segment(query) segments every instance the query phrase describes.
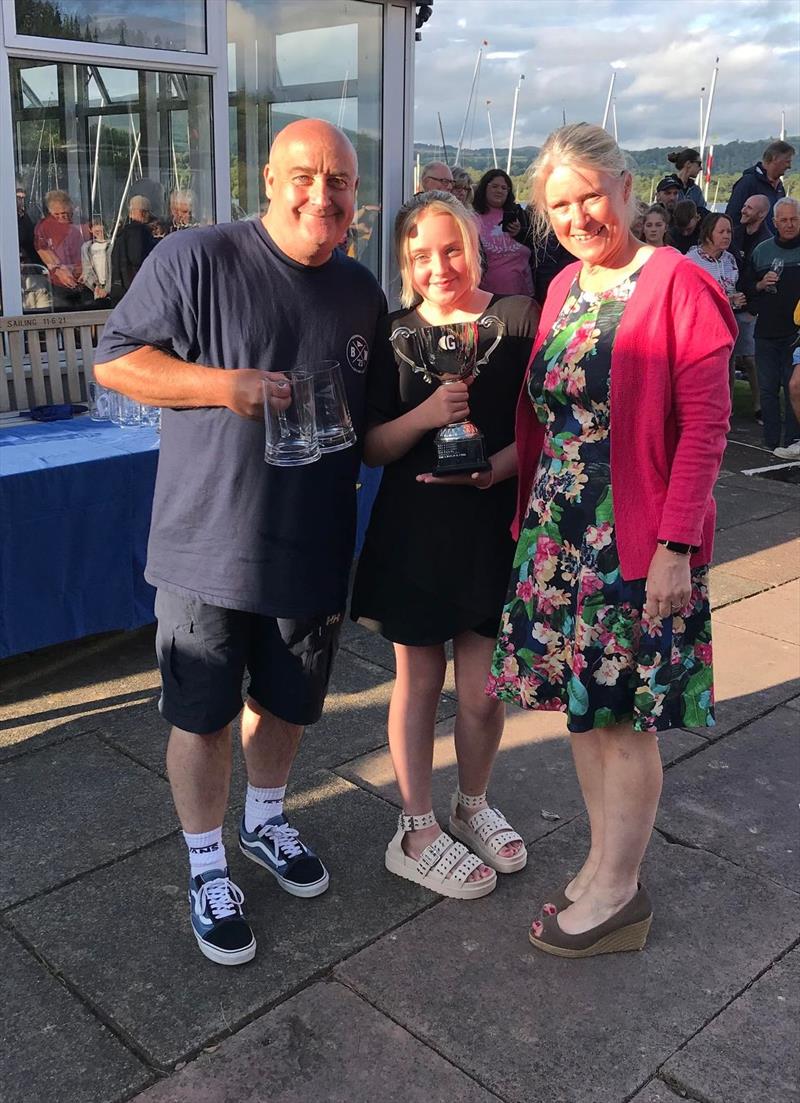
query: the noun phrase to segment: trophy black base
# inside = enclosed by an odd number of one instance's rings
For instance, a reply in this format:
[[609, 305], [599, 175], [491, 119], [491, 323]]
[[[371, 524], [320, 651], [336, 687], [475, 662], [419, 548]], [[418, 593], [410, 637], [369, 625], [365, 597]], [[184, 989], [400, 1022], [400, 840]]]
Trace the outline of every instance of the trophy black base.
[[437, 451], [436, 462], [431, 473], [437, 477], [460, 474], [469, 474], [491, 470], [491, 464], [486, 460], [482, 436], [456, 442], [452, 441], [437, 442]]

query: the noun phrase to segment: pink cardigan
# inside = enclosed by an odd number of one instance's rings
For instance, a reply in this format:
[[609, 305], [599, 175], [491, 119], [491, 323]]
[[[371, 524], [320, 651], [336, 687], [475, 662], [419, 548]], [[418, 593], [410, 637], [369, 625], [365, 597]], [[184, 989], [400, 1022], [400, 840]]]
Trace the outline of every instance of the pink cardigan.
[[[646, 577], [659, 538], [699, 546], [691, 561], [693, 567], [709, 563], [712, 555], [716, 508], [712, 493], [724, 453], [730, 413], [728, 362], [738, 329], [725, 295], [709, 275], [670, 247], [657, 250], [645, 264], [619, 324], [612, 353], [611, 382], [611, 476], [615, 522], [622, 577], [628, 580]], [[528, 393], [526, 376], [517, 405], [516, 438], [519, 464], [518, 505], [512, 533], [516, 540], [525, 514], [544, 438], [544, 427], [536, 418]], [[576, 262], [560, 272], [550, 285], [528, 368], [549, 334], [581, 265]]]

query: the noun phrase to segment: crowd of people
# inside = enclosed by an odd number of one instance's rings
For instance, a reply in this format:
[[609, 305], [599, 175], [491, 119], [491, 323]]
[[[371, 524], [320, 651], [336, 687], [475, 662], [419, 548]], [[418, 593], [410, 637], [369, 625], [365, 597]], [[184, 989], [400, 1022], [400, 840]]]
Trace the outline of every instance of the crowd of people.
[[[634, 237], [653, 247], [672, 247], [711, 274], [727, 296], [736, 316], [738, 333], [728, 372], [732, 390], [737, 376], [748, 379], [755, 419], [763, 428], [764, 445], [780, 459], [800, 459], [800, 429], [789, 394], [800, 386], [800, 378], [789, 388], [793, 370], [792, 358], [798, 327], [793, 315], [800, 295], [800, 203], [786, 196], [782, 178], [791, 166], [794, 148], [784, 140], [770, 143], [757, 164], [745, 170], [733, 189], [724, 214], [710, 211], [696, 179], [701, 171], [700, 152], [689, 147], [670, 153], [668, 159], [676, 168], [657, 182], [651, 205], [637, 199], [631, 226]], [[552, 233], [543, 241], [535, 241], [529, 211], [517, 203], [511, 178], [499, 168], [487, 171], [475, 185], [465, 170], [434, 161], [421, 170], [421, 190], [445, 189], [477, 212], [483, 261], [481, 287], [489, 291], [531, 295], [543, 304], [551, 279], [575, 258]], [[771, 241], [773, 246], [756, 251], [756, 247]]]
[[[106, 326], [94, 367], [99, 382], [164, 412], [146, 575], [157, 591], [157, 655], [162, 680], [161, 713], [170, 725], [167, 770], [188, 853], [190, 928], [204, 957], [227, 966], [252, 960], [257, 942], [230, 870], [222, 830], [231, 778], [231, 725], [240, 713], [247, 781], [237, 847], [296, 898], [312, 898], [328, 890], [330, 871], [284, 812], [285, 789], [304, 727], [321, 716], [346, 607], [355, 533], [355, 488], [360, 458], [384, 471], [353, 585], [350, 617], [392, 641], [397, 662], [387, 731], [402, 807], [384, 857], [388, 872], [460, 901], [485, 895], [528, 863], [524, 841], [487, 794], [508, 704], [563, 714], [592, 833], [587, 854], [537, 904], [528, 937], [538, 950], [572, 959], [644, 947], [654, 908], [640, 875], [662, 788], [658, 733], [674, 727], [711, 727], [715, 721], [708, 577], [716, 518], [712, 492], [725, 448], [731, 405], [728, 365], [751, 311], [766, 431], [775, 432], [777, 409], [766, 396], [767, 369], [782, 380], [791, 341], [782, 324], [800, 272], [798, 204], [774, 194], [775, 236], [763, 237], [765, 186], [779, 192], [769, 158], [735, 190], [739, 217], [707, 214], [693, 191], [698, 159], [681, 150], [651, 209], [638, 209], [626, 157], [606, 130], [586, 124], [567, 125], [547, 137], [534, 166], [532, 202], [523, 208], [506, 173], [493, 169], [477, 183], [441, 162], [424, 167], [420, 191], [400, 208], [393, 228], [403, 307], [391, 314], [375, 278], [341, 248], [355, 212], [358, 171], [355, 151], [342, 131], [320, 120], [302, 120], [279, 132], [263, 173], [269, 206], [262, 218], [178, 234], [151, 251]], [[359, 445], [292, 469], [264, 463], [263, 403], [282, 413], [292, 404], [291, 368], [321, 360], [338, 360]], [[458, 774], [445, 831], [432, 805], [433, 728], [451, 640], [458, 698], [454, 735]], [[468, 419], [482, 432], [487, 462], [454, 474], [435, 474], [437, 432]], [[458, 331], [475, 351], [469, 375], [438, 386], [418, 348], [449, 349]], [[670, 232], [687, 248], [668, 248]]]
[[127, 200], [127, 218], [115, 231], [102, 216], [94, 215], [88, 221], [81, 214], [69, 193], [60, 189], [49, 190], [44, 197], [44, 212], [28, 203], [25, 187], [19, 182], [16, 190], [19, 255], [24, 310], [68, 310], [112, 307], [124, 295], [147, 255], [158, 242], [173, 232], [199, 225], [194, 213], [196, 202], [193, 192], [186, 189], [175, 189], [168, 196], [168, 218], [158, 218], [154, 213], [149, 192], [160, 192], [159, 187], [146, 180], [137, 182], [143, 193], [135, 192]]

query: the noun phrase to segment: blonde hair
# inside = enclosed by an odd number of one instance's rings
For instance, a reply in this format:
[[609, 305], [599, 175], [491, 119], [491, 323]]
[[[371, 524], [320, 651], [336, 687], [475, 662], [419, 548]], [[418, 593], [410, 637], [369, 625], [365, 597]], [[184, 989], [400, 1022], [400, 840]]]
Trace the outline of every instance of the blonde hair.
[[455, 197], [448, 192], [438, 191], [428, 191], [416, 195], [401, 207], [395, 219], [394, 228], [394, 244], [402, 285], [400, 303], [407, 308], [417, 305], [422, 299], [413, 287], [409, 241], [415, 228], [422, 217], [429, 214], [449, 215], [457, 225], [461, 238], [472, 290], [477, 287], [481, 278], [480, 249], [476, 217]]
[[[531, 204], [533, 211], [533, 230], [537, 239], [542, 240], [550, 233], [551, 225], [545, 199], [545, 187], [550, 174], [557, 167], [565, 166], [591, 169], [615, 178], [631, 171], [628, 157], [609, 133], [599, 126], [582, 122], [558, 128], [548, 136], [534, 163]], [[627, 209], [628, 224], [634, 219], [636, 208], [636, 200], [632, 187]]]

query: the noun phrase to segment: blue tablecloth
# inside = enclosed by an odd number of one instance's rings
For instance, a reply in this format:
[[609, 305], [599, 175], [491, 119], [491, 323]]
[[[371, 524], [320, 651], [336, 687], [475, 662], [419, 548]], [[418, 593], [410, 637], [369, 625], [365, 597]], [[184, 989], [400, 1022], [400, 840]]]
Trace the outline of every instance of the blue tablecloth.
[[[158, 451], [158, 436], [153, 429], [124, 429], [84, 417], [47, 424], [8, 423], [0, 431], [0, 658], [106, 631], [136, 628], [153, 621], [154, 591], [143, 578]], [[381, 472], [362, 468], [358, 504], [357, 553], [361, 546]]]
[[124, 429], [83, 416], [67, 421], [44, 424], [12, 423], [0, 430], [0, 658], [105, 631], [134, 628], [153, 621], [154, 592], [143, 577], [158, 452], [158, 436], [153, 428]]

